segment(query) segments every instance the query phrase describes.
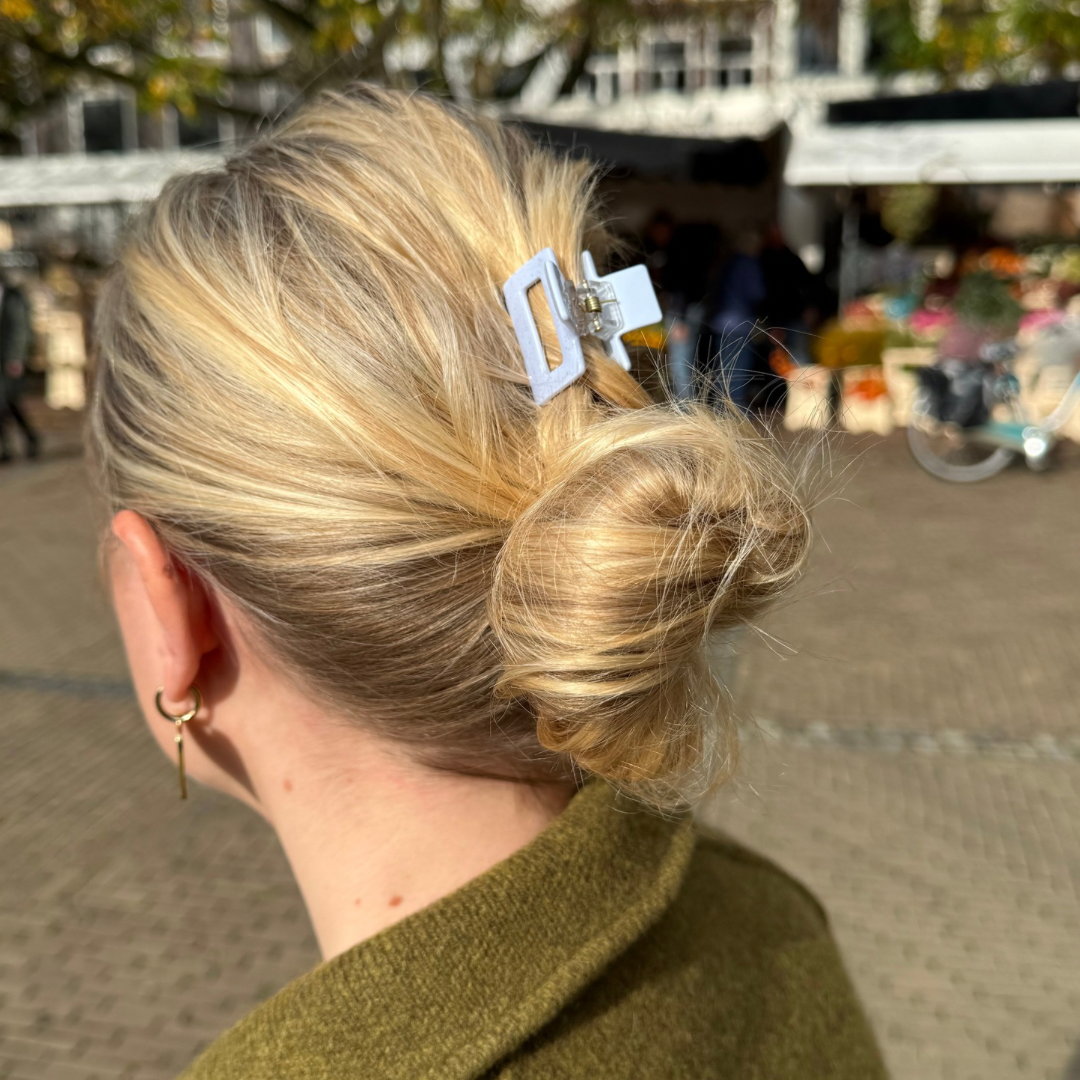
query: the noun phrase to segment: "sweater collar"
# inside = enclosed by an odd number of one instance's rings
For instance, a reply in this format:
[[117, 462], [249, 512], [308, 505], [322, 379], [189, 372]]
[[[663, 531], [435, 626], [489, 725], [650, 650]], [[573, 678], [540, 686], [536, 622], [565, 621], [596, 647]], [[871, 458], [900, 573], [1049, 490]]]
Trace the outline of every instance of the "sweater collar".
[[661, 916], [673, 900], [685, 875], [693, 843], [687, 820], [663, 821], [598, 782], [589, 783], [573, 798], [564, 812], [530, 844], [460, 889], [308, 973], [271, 998], [213, 1044], [185, 1076], [185, 1080], [214, 1080], [241, 1075], [248, 1080], [377, 1076], [390, 1080], [458, 1080], [479, 1076], [543, 1026]]

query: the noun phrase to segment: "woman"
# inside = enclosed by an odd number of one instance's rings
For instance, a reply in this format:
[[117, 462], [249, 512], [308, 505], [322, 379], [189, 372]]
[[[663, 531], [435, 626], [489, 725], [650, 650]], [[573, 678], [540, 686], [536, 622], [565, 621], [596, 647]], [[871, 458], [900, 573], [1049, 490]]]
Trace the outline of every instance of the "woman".
[[[107, 564], [138, 697], [153, 733], [186, 773], [253, 806], [277, 831], [304, 896], [326, 962], [264, 1004], [212, 1046], [186, 1075], [199, 1080], [310, 1077], [880, 1077], [878, 1056], [816, 902], [776, 868], [727, 841], [698, 838], [677, 810], [727, 772], [734, 739], [702, 652], [707, 635], [745, 622], [797, 574], [808, 544], [807, 518], [782, 469], [731, 419], [655, 406], [594, 337], [582, 337], [585, 374], [539, 406], [529, 394], [520, 344], [499, 289], [542, 248], [576, 276], [583, 246], [604, 241], [590, 207], [587, 168], [537, 151], [515, 134], [415, 96], [371, 91], [326, 99], [218, 170], [172, 180], [136, 226], [98, 312], [99, 364], [90, 440], [112, 521]], [[532, 309], [548, 357], [559, 351], [551, 309], [535, 294]]]

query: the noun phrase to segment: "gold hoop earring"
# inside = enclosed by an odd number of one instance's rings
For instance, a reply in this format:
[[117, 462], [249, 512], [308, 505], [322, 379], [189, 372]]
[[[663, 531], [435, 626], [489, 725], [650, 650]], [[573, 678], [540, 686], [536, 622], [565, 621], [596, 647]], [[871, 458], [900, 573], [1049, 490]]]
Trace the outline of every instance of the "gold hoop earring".
[[201, 707], [202, 701], [200, 692], [196, 686], [192, 685], [190, 690], [194, 703], [191, 709], [181, 714], [171, 714], [163, 707], [162, 700], [164, 688], [159, 688], [156, 693], [155, 704], [160, 715], [175, 724], [176, 733], [174, 739], [178, 753], [178, 765], [181, 800], [187, 800], [187, 794], [184, 755], [183, 725], [194, 718]]

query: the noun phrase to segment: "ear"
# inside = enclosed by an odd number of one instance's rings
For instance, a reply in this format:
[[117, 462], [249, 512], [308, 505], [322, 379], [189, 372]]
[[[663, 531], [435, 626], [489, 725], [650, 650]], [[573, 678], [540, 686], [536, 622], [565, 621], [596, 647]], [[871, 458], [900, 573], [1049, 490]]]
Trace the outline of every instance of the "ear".
[[131, 510], [122, 510], [112, 520], [112, 533], [126, 551], [135, 569], [160, 628], [165, 654], [160, 680], [166, 703], [179, 705], [187, 700], [204, 655], [216, 649], [220, 643], [212, 618], [213, 607], [206, 586], [167, 552], [153, 528], [143, 517]]

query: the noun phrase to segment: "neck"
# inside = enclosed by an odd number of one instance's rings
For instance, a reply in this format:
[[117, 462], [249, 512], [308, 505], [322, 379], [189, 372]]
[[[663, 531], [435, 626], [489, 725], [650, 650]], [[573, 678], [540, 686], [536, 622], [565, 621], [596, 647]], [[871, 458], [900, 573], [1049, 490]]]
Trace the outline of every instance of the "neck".
[[367, 732], [337, 725], [313, 733], [310, 723], [283, 728], [297, 733], [290, 746], [279, 744], [272, 761], [261, 761], [254, 779], [260, 808], [277, 832], [304, 897], [324, 958], [331, 958], [466, 884], [528, 843], [564, 809], [572, 792], [568, 786], [536, 785], [463, 776], [419, 766]]

